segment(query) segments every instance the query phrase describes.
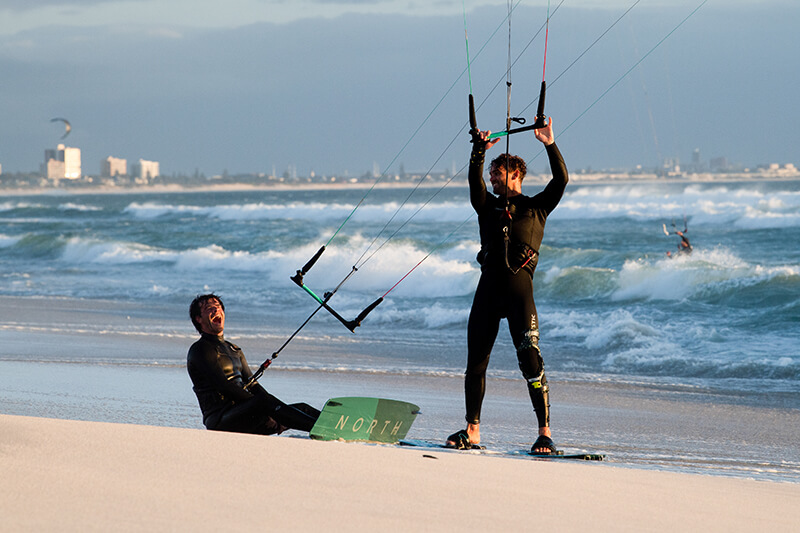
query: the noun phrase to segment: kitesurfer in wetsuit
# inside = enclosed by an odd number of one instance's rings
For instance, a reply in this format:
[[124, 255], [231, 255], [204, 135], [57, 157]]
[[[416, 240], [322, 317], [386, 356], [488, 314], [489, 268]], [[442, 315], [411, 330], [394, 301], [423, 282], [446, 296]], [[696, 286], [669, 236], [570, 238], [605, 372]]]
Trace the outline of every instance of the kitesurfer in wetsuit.
[[[685, 235], [685, 233], [680, 231], [676, 231], [675, 235], [678, 235], [681, 239], [680, 243], [678, 243], [678, 254], [691, 254], [693, 249], [688, 239]], [[667, 252], [668, 256], [672, 257], [672, 252]]]
[[538, 454], [552, 454], [557, 452], [551, 437], [549, 414], [549, 392], [539, 345], [539, 324], [533, 296], [532, 278], [537, 262], [546, 219], [562, 198], [568, 179], [567, 168], [555, 143], [551, 118], [545, 127], [534, 130], [536, 138], [545, 145], [553, 177], [541, 193], [531, 197], [521, 194], [521, 185], [526, 173], [526, 163], [517, 156], [501, 155], [491, 162], [490, 179], [494, 194], [488, 192], [483, 178], [484, 152], [498, 141], [486, 139], [490, 132], [474, 132], [468, 179], [471, 203], [478, 215], [481, 249], [478, 255], [481, 271], [468, 322], [468, 352], [465, 376], [465, 395], [467, 428], [448, 437], [447, 445], [461, 449], [475, 447], [480, 441], [480, 418], [485, 389], [486, 371], [501, 319], [507, 318], [520, 369], [527, 382], [528, 391], [538, 422], [538, 437], [530, 452]]
[[253, 375], [242, 351], [239, 347], [224, 338], [225, 309], [221, 299], [215, 294], [198, 295], [190, 304], [190, 319], [202, 337], [190, 347], [187, 358], [187, 367], [203, 416], [203, 423], [210, 430], [227, 431], [268, 435], [278, 433], [290, 428], [310, 432], [320, 412], [305, 404], [287, 405], [267, 392], [260, 384], [254, 383], [248, 390], [243, 387]]
[[[672, 234], [679, 236], [681, 240], [677, 245], [679, 255], [685, 254], [687, 255], [691, 254], [693, 249], [688, 239], [685, 234], [688, 232], [688, 226], [686, 222], [686, 218], [684, 215], [684, 230], [682, 231], [677, 230], [673, 219], [672, 226], [675, 233], [670, 233], [667, 229], [666, 224], [662, 224], [662, 228], [665, 235], [669, 236]], [[672, 253], [669, 251], [665, 254], [669, 257], [674, 257]]]

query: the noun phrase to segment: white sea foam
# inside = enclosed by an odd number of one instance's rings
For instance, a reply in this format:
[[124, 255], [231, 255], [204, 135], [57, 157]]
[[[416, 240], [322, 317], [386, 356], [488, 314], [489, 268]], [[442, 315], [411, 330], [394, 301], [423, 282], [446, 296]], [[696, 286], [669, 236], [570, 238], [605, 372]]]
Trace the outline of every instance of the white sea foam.
[[[317, 245], [303, 245], [283, 251], [252, 252], [241, 250], [229, 250], [219, 245], [211, 245], [181, 251], [169, 250], [133, 242], [105, 241], [80, 237], [66, 239], [61, 257], [64, 262], [75, 264], [130, 264], [154, 262], [172, 263], [177, 271], [243, 272], [262, 273], [270, 281], [283, 283], [287, 275], [293, 273], [310, 259], [317, 250]], [[372, 294], [381, 291], [387, 291], [407, 276], [394, 291], [396, 296], [429, 298], [459, 296], [471, 293], [476, 283], [479, 272], [473, 258], [478, 249], [475, 243], [463, 243], [441, 254], [428, 255], [427, 251], [408, 243], [391, 242], [374, 255], [364, 255], [357, 265], [358, 279], [348, 284], [349, 289]], [[336, 286], [352, 271], [354, 258], [358, 258], [369, 244], [366, 238], [357, 235], [345, 245], [328, 248], [307, 276], [310, 285], [329, 288]], [[14, 243], [9, 237], [7, 246]], [[4, 245], [4, 240], [0, 238], [0, 246]]]
[[74, 237], [67, 240], [61, 258], [68, 263], [88, 263], [116, 264], [137, 263], [155, 261], [173, 261], [180, 255], [171, 251], [131, 242], [107, 242], [91, 239]]
[[388, 202], [380, 204], [361, 204], [355, 212], [356, 204], [313, 202], [291, 202], [275, 204], [263, 203], [253, 203], [206, 206], [162, 204], [156, 202], [132, 203], [123, 210], [139, 219], [153, 219], [169, 215], [183, 216], [187, 215], [210, 218], [227, 221], [238, 220], [304, 220], [341, 222], [352, 214], [354, 221], [385, 224], [393, 215], [396, 223], [402, 223], [411, 218], [420, 222], [431, 221], [461, 221], [472, 214], [471, 206], [465, 202], [440, 202], [431, 204], [415, 202], [402, 205], [398, 202]]
[[[649, 183], [623, 187], [614, 185], [598, 187], [586, 186], [568, 189], [558, 208], [550, 217], [554, 219], [597, 219], [625, 217], [634, 220], [662, 220], [687, 218], [692, 226], [731, 225], [745, 229], [800, 227], [800, 193], [783, 190], [765, 192], [755, 188], [732, 188], [716, 185], [690, 184], [683, 187]], [[226, 221], [241, 220], [304, 220], [338, 224], [352, 215], [352, 220], [359, 223], [384, 224], [391, 219], [397, 225], [412, 219], [417, 222], [462, 222], [474, 216], [466, 195], [463, 200], [415, 199], [403, 205], [399, 200], [380, 204], [364, 203], [286, 202], [272, 203], [260, 202], [207, 206], [150, 202], [133, 202], [123, 210], [139, 219], [153, 219], [164, 216], [194, 216]], [[93, 209], [92, 206], [73, 206], [74, 209]], [[7, 203], [6, 208], [19, 207]]]
[[670, 189], [663, 185], [653, 184], [645, 184], [629, 187], [612, 186], [600, 187], [582, 187], [568, 191], [551, 218], [566, 219], [596, 219], [625, 217], [635, 220], [682, 219], [685, 215], [692, 226], [729, 225], [745, 229], [783, 228], [800, 226], [800, 193], [782, 190], [765, 192], [755, 188], [733, 189], [723, 186], [711, 186], [696, 184], [689, 185], [682, 189]]
[[[428, 255], [427, 251], [405, 242], [391, 242], [372, 255], [374, 248], [364, 255], [368, 241], [360, 236], [349, 241], [347, 245], [330, 247], [307, 275], [310, 284], [329, 287], [335, 286], [357, 266], [357, 279], [349, 283], [348, 288], [367, 292], [388, 291], [405, 276], [409, 275], [394, 290], [393, 294], [397, 296], [443, 297], [467, 294], [473, 291], [479, 272], [473, 259], [478, 247], [473, 244], [459, 245], [441, 254]], [[316, 247], [304, 246], [284, 252], [281, 267], [282, 272], [292, 272], [304, 264], [316, 251]], [[358, 264], [353, 263], [360, 257]]]
[[745, 211], [741, 218], [736, 220], [735, 225], [737, 228], [748, 229], [766, 229], [787, 228], [800, 227], [800, 212], [785, 213], [770, 211], [763, 211], [759, 209], [748, 207]]
[[389, 325], [403, 323], [413, 325], [427, 329], [440, 329], [455, 326], [466, 326], [469, 311], [468, 307], [464, 306], [453, 308], [436, 303], [415, 308], [408, 308], [400, 309], [390, 301], [386, 301], [369, 314], [370, 324], [385, 324]]
[[11, 236], [3, 234], [0, 234], [0, 248], [5, 248], [13, 246], [23, 238], [20, 236]]
[[58, 206], [58, 209], [65, 211], [72, 210], [76, 211], [89, 212], [101, 211], [104, 209], [102, 207], [90, 205], [73, 203], [65, 203]]
[[673, 258], [659, 259], [653, 262], [645, 260], [629, 260], [625, 262], [619, 274], [619, 288], [611, 295], [614, 300], [642, 299], [672, 300], [682, 300], [711, 285], [732, 282], [742, 286], [758, 282], [775, 275], [783, 273], [784, 269], [765, 269], [757, 265], [750, 265], [729, 251], [717, 248], [709, 250], [697, 250], [690, 255], [679, 255]]
[[747, 358], [742, 354], [748, 352], [739, 344], [734, 352], [724, 348], [730, 333], [721, 334], [713, 327], [676, 320], [654, 323], [652, 317], [625, 309], [616, 309], [609, 312], [557, 312], [547, 317], [543, 324], [547, 338], [561, 339], [581, 347], [586, 353], [576, 359], [572, 366], [580, 367], [594, 363], [596, 367], [626, 374], [657, 374], [691, 376], [716, 373], [726, 377], [739, 375], [742, 364], [756, 364], [759, 370], [752, 369], [752, 376], [759, 375], [776, 366], [776, 360], [767, 358]]
[[43, 204], [26, 201], [12, 201], [10, 200], [5, 202], [0, 203], [0, 211], [8, 211], [16, 209], [33, 209], [47, 207]]

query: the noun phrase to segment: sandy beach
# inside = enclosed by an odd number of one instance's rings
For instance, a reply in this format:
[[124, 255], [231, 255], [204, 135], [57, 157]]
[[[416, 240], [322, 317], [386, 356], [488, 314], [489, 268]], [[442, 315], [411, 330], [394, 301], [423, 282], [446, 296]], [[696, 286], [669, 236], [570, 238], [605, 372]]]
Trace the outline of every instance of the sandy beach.
[[[607, 454], [605, 462], [548, 462], [506, 452], [531, 446], [533, 415], [520, 380], [490, 378], [484, 410], [482, 441], [495, 454], [477, 454], [439, 449], [313, 441], [297, 431], [270, 438], [202, 430], [199, 412], [184, 365], [186, 350], [195, 337], [180, 312], [93, 301], [8, 298], [0, 316], [4, 342], [0, 357], [0, 507], [2, 531], [214, 531], [233, 528], [354, 531], [421, 531], [462, 528], [502, 531], [542, 528], [559, 531], [661, 531], [678, 527], [692, 531], [794, 531], [800, 516], [800, 410], [777, 399], [756, 406], [745, 396], [699, 393], [690, 387], [661, 388], [635, 383], [619, 383], [606, 377], [580, 380], [556, 373], [551, 377], [554, 437], [562, 449]], [[294, 353], [271, 368], [261, 383], [286, 402], [303, 401], [321, 407], [328, 398], [347, 395], [383, 397], [414, 402], [423, 408], [407, 437], [438, 442], [463, 423], [462, 381], [457, 375], [427, 376], [291, 368], [291, 360], [311, 358], [323, 340], [299, 342]], [[265, 339], [241, 337], [231, 333], [256, 363]], [[145, 334], [153, 324], [159, 323], [159, 334]]]
[[247, 436], [190, 429], [45, 419], [2, 415], [0, 419], [0, 466], [4, 480], [0, 493], [4, 531], [212, 531], [237, 529], [311, 531], [429, 531], [458, 528], [504, 531], [544, 528], [559, 531], [661, 531], [678, 527], [691, 531], [794, 531], [800, 516], [800, 485], [616, 468], [591, 463], [569, 464], [361, 444], [312, 441], [304, 438]]

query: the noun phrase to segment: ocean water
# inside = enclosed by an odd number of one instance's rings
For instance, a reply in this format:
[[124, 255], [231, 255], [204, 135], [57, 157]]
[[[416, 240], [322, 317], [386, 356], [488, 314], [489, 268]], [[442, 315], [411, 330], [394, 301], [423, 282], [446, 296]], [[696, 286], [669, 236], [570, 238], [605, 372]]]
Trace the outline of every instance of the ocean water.
[[[416, 437], [438, 440], [463, 419], [459, 380], [465, 364], [467, 316], [479, 274], [477, 226], [463, 185], [440, 188], [321, 189], [17, 195], [0, 199], [0, 295], [44, 301], [58, 319], [51, 323], [29, 318], [24, 310], [0, 324], [4, 413], [199, 427], [199, 415], [184, 368], [186, 349], [196, 336], [188, 318], [188, 305], [195, 294], [214, 291], [225, 299], [228, 315], [226, 334], [243, 346], [252, 365], [280, 350], [274, 366], [290, 373], [269, 388], [280, 397], [303, 391], [300, 399], [320, 404], [333, 395], [376, 394], [356, 377], [369, 374], [390, 393], [404, 383], [448, 384], [450, 400], [419, 387], [421, 398], [401, 398], [425, 405]], [[541, 326], [541, 345], [550, 381], [561, 390], [592, 382], [602, 404], [627, 406], [622, 417], [587, 408], [592, 398], [573, 404], [563, 396], [553, 404], [559, 411], [558, 440], [590, 451], [608, 453], [621, 463], [795, 482], [800, 471], [791, 425], [800, 405], [800, 181], [572, 184], [548, 221], [533, 288]], [[510, 336], [502, 325], [488, 373], [500, 385], [487, 397], [485, 441], [494, 449], [512, 451], [531, 438], [532, 413], [522, 388]], [[305, 284], [319, 296], [336, 289], [328, 304], [347, 320], [355, 317], [380, 296], [385, 298], [352, 334], [325, 309], [315, 313], [318, 303], [289, 279], [330, 239], [325, 252], [305, 276]], [[663, 399], [687, 401], [685, 423], [643, 421], [630, 392], [651, 406]], [[663, 233], [686, 227], [695, 252], [670, 259], [665, 252], [677, 250], [678, 236]], [[742, 414], [714, 429], [720, 401]], [[326, 370], [325, 386], [311, 387], [302, 378], [304, 370]], [[759, 419], [774, 429], [769, 439], [759, 438]], [[526, 183], [527, 194], [536, 193], [543, 184]], [[739, 450], [744, 434], [758, 440]]]
[[[318, 307], [314, 299], [288, 279], [334, 234], [356, 205], [361, 203], [305, 278], [306, 285], [319, 296], [340, 286], [328, 304], [348, 320], [381, 296], [387, 296], [352, 334], [324, 310], [315, 315], [292, 342], [324, 338], [331, 351], [297, 358], [291, 342], [281, 352], [281, 364], [291, 367], [343, 368], [423, 374], [463, 372], [466, 321], [479, 273], [477, 227], [464, 186], [442, 188], [249, 190], [239, 191], [11, 196], [0, 202], [0, 295], [63, 298], [144, 304], [154, 316], [183, 316], [193, 295], [211, 290], [221, 295], [235, 314], [238, 335], [263, 336], [264, 353], [273, 353]], [[644, 183], [572, 185], [548, 222], [534, 285], [547, 370], [568, 379], [608, 379], [657, 384], [676, 384], [710, 390], [754, 394], [751, 401], [800, 408], [800, 185], [797, 181], [723, 183]], [[495, 376], [514, 377], [518, 372], [508, 333], [502, 328], [490, 367]], [[670, 230], [687, 228], [695, 252], [670, 259], [665, 252], [677, 250], [678, 236], [663, 234], [662, 223]], [[146, 326], [152, 334], [187, 334], [170, 320]], [[106, 324], [99, 315], [96, 329], [138, 327]], [[542, 185], [526, 184], [530, 194]]]

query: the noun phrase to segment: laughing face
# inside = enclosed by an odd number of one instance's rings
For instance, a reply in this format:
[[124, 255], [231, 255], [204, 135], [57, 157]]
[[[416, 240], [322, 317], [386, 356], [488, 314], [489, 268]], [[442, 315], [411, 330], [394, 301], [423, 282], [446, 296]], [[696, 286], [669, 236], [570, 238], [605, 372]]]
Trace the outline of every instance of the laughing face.
[[203, 332], [215, 335], [222, 335], [224, 330], [225, 318], [225, 313], [220, 302], [215, 298], [209, 298], [200, 305], [200, 314], [197, 320], [201, 327]]

